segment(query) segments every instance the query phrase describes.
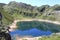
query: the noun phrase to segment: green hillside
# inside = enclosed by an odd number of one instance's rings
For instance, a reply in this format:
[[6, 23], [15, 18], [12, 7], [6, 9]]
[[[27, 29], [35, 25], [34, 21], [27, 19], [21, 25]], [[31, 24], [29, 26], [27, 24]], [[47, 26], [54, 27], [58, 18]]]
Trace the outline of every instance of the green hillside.
[[7, 5], [3, 3], [0, 3], [0, 12], [2, 15], [2, 24], [3, 22], [2, 27], [4, 25], [8, 25], [14, 21], [12, 20], [14, 20], [12, 16], [6, 12], [5, 11], [3, 8], [4, 5]]
[[42, 36], [44, 37], [37, 39], [40, 40], [60, 40], [60, 35], [52, 34], [54, 35], [48, 36]]
[[[60, 11], [60, 5], [57, 4], [53, 6], [49, 6], [49, 5], [42, 5], [43, 6], [37, 7], [37, 6], [33, 6], [29, 4], [23, 3], [21, 1], [19, 4], [18, 2], [12, 1], [10, 3], [7, 4], [4, 4], [4, 3], [0, 3], [0, 11], [2, 14], [3, 15], [3, 21], [6, 24], [10, 23], [10, 21], [13, 21], [14, 19], [24, 19], [24, 18], [29, 18], [30, 19], [30, 18], [41, 18], [42, 19], [54, 20], [54, 21], [57, 20], [57, 21], [60, 21], [60, 12], [59, 11]], [[2, 8], [4, 8], [2, 9]], [[9, 21], [8, 20], [9, 20]], [[7, 21], [8, 21], [8, 22]]]
[[[58, 16], [55, 14], [58, 14], [58, 10], [59, 12], [60, 10], [60, 5], [57, 4], [53, 6], [45, 5], [40, 6], [40, 7], [29, 5], [31, 4], [27, 4], [20, 2], [20, 3], [13, 1], [10, 2], [10, 3], [4, 6], [3, 5], [4, 10], [10, 14], [16, 19], [29, 18], [40, 18], [52, 20], [56, 20], [60, 21], [59, 17], [60, 15]], [[55, 12], [56, 10], [57, 12], [57, 13], [53, 13], [51, 12]], [[58, 17], [57, 19], [56, 17], [56, 15]], [[16, 18], [16, 16], [17, 16], [17, 17]]]

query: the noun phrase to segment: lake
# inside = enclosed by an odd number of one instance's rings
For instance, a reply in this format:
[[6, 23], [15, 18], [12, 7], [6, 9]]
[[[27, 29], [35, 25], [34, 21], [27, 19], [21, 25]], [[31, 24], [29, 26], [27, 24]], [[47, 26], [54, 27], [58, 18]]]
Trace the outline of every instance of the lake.
[[46, 36], [50, 35], [54, 32], [59, 32], [60, 30], [59, 31], [60, 27], [59, 28], [60, 25], [58, 25], [51, 23], [44, 22], [34, 21], [24, 21], [22, 22], [18, 22], [17, 24], [18, 28], [14, 31], [9, 33], [13, 36], [16, 35], [22, 36], [20, 37], [26, 36], [30, 36], [34, 37], [41, 36]]
[[33, 36], [34, 37], [46, 35], [45, 36], [52, 34], [52, 32], [51, 31], [47, 31], [39, 30], [35, 28], [33, 28], [33, 29], [21, 31], [22, 30], [16, 30], [12, 32], [9, 33], [13, 36], [15, 35], [24, 36]]

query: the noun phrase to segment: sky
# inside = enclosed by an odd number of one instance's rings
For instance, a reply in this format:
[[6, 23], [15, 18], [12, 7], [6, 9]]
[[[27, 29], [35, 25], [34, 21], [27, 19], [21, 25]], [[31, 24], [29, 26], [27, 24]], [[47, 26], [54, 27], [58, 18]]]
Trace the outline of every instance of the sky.
[[60, 0], [0, 0], [0, 3], [6, 3], [7, 4], [11, 1], [21, 2], [29, 4], [33, 6], [37, 6], [46, 5], [51, 5], [52, 6], [56, 4], [60, 4]]

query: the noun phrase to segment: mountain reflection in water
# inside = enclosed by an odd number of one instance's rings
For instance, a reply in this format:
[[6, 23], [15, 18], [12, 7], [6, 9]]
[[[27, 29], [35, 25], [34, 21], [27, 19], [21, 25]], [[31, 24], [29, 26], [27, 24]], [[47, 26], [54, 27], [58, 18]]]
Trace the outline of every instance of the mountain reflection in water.
[[17, 34], [17, 35], [22, 36], [33, 36], [34, 37], [46, 35], [46, 36], [52, 34], [52, 32], [48, 30], [48, 31], [39, 30], [35, 28], [28, 30], [21, 31], [23, 30], [16, 30], [12, 32], [9, 33], [13, 36]]

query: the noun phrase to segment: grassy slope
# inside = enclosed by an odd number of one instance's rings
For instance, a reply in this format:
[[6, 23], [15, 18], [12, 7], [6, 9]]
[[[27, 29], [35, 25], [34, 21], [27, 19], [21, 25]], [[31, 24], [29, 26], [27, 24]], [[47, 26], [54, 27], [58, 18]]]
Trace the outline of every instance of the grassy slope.
[[[14, 1], [10, 2], [10, 3], [4, 6], [4, 10], [6, 11], [14, 17], [14, 19], [23, 19], [23, 18], [42, 18], [42, 19], [48, 19], [48, 20], [57, 20], [58, 21], [60, 20], [59, 16], [57, 16], [56, 14], [51, 14], [51, 12], [53, 12], [53, 11], [57, 11], [57, 10], [59, 11], [60, 10], [60, 5], [54, 5], [55, 6], [43, 5], [39, 7], [36, 7], [28, 4], [25, 4], [25, 3], [19, 3]], [[58, 19], [57, 18], [58, 17]], [[49, 14], [50, 14], [50, 15]], [[59, 14], [60, 15], [60, 14]], [[56, 16], [55, 15], [56, 15]], [[17, 16], [17, 17], [16, 17]]]
[[2, 22], [3, 24], [1, 25], [8, 25], [13, 22], [14, 18], [6, 12], [4, 11], [3, 6], [0, 6], [0, 12], [2, 15]]

